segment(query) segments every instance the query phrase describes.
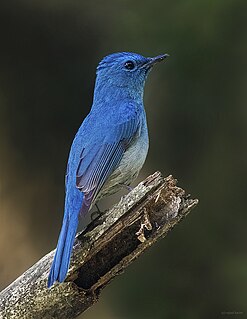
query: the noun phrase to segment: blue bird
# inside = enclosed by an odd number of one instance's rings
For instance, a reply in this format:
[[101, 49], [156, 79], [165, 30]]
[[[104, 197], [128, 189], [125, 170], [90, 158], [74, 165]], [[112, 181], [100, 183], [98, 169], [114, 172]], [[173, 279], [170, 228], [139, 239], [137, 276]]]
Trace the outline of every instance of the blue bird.
[[128, 185], [136, 178], [146, 159], [149, 143], [146, 116], [143, 104], [143, 95], [145, 81], [154, 64], [165, 59], [169, 55], [165, 54], [152, 58], [147, 58], [135, 53], [121, 52], [106, 56], [98, 65], [93, 101], [90, 113], [86, 117], [79, 129], [72, 144], [69, 156], [65, 181], [66, 192], [63, 222], [54, 258], [48, 278], [48, 287], [52, 286], [55, 281], [61, 282], [65, 280], [69, 266], [72, 249], [78, 225], [79, 215], [84, 216], [90, 210], [91, 206], [103, 197], [117, 192], [124, 185]]

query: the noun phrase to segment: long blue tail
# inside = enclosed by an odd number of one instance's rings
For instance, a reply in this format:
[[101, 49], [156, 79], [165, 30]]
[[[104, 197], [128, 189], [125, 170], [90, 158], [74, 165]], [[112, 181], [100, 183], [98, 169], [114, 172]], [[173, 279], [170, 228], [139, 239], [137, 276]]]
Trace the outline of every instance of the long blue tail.
[[71, 254], [76, 233], [78, 225], [78, 220], [79, 210], [78, 214], [74, 214], [70, 215], [65, 213], [62, 226], [59, 237], [55, 255], [51, 268], [48, 279], [48, 289], [52, 286], [55, 281], [63, 282], [65, 280], [67, 272], [69, 267]]

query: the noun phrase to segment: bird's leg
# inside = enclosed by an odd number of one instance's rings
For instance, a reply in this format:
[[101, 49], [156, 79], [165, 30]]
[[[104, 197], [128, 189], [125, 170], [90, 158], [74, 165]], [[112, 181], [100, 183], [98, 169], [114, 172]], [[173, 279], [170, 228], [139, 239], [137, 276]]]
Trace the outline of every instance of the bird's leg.
[[91, 221], [92, 221], [99, 217], [102, 213], [100, 210], [99, 206], [97, 205], [99, 204], [95, 204], [97, 211], [92, 212], [91, 217]]
[[95, 205], [99, 214], [101, 214], [102, 213], [97, 203]]

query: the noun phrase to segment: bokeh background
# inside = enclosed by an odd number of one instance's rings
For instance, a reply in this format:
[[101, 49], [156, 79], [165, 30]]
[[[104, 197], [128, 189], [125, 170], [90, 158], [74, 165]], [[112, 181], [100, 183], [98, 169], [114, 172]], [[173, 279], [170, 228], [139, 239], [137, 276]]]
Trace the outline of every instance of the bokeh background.
[[[16, 1], [1, 1], [0, 6], [0, 248], [0, 289], [2, 289], [45, 254], [55, 247], [63, 215], [64, 175], [68, 153], [74, 135], [90, 108], [97, 63], [106, 54], [119, 51], [134, 51], [148, 56], [169, 53], [170, 57], [166, 62], [155, 67], [146, 84], [145, 102], [150, 132], [150, 151], [139, 180], [158, 169], [165, 175], [173, 174], [179, 181], [179, 185], [201, 200], [199, 206], [163, 240], [130, 266], [128, 270], [105, 289], [98, 303], [83, 315], [84, 319], [103, 318], [111, 319], [168, 318], [230, 318], [225, 312], [239, 312], [238, 318], [247, 317], [247, 215], [246, 208], [247, 180], [247, 86], [246, 59], [247, 55], [246, 0], [174, 0], [131, 1], [127, 0], [84, 1], [66, 0], [21, 0]], [[110, 198], [104, 205], [109, 206], [114, 202]]]

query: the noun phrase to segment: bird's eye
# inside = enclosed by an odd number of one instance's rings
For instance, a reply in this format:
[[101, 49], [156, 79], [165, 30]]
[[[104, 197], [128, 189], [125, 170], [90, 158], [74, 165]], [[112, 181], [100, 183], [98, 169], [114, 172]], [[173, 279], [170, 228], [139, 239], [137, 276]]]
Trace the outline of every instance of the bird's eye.
[[133, 61], [127, 61], [126, 63], [125, 61], [124, 67], [129, 70], [130, 70], [134, 69], [135, 65]]

